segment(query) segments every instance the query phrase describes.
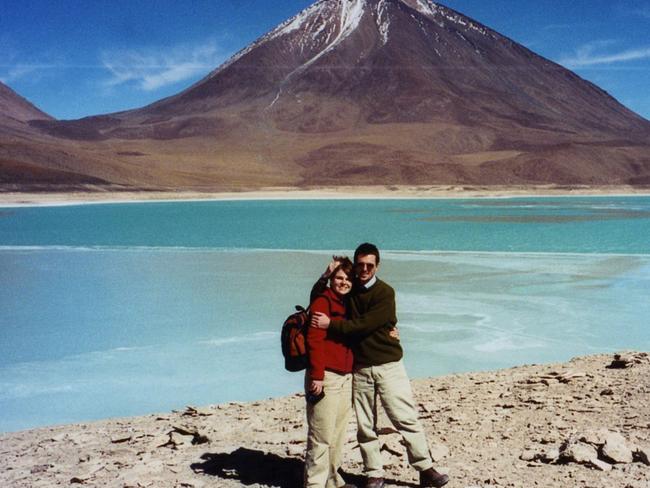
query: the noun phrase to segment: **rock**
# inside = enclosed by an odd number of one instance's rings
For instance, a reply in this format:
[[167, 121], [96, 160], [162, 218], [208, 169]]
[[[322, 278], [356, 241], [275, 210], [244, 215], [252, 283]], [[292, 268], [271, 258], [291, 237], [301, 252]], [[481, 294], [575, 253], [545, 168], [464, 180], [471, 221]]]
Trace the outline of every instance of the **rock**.
[[42, 464], [40, 465], [36, 465], [31, 468], [30, 471], [31, 474], [38, 474], [46, 472], [49, 469], [53, 467], [53, 465], [51, 464]]
[[448, 456], [450, 451], [448, 447], [442, 444], [431, 444], [430, 447], [430, 453], [432, 458], [434, 462], [437, 462], [444, 458]]
[[560, 455], [560, 450], [557, 448], [550, 448], [543, 452], [540, 457], [539, 460], [545, 463], [554, 463], [559, 459]]
[[650, 466], [650, 448], [643, 446], [637, 446], [633, 454], [635, 460], [644, 464]]
[[614, 357], [616, 358], [607, 366], [607, 368], [612, 369], [623, 369], [627, 368], [631, 366], [631, 363], [625, 358], [621, 359], [620, 357], [618, 358]]
[[448, 416], [447, 421], [451, 423], [465, 423], [466, 419], [467, 418], [463, 415], [456, 414]]
[[90, 478], [76, 477], [72, 477], [69, 482], [71, 483], [69, 484], [85, 484], [89, 479]]
[[615, 433], [609, 433], [606, 438], [605, 443], [601, 449], [601, 453], [604, 459], [617, 464], [627, 464], [633, 462], [633, 452], [626, 444], [625, 438], [621, 434]]
[[153, 441], [151, 441], [150, 446], [152, 448], [158, 448], [167, 446], [170, 442], [170, 438], [168, 433], [164, 435], [160, 435], [156, 437], [155, 437]]
[[183, 447], [192, 445], [193, 436], [188, 435], [184, 435], [177, 432], [171, 432], [169, 435], [169, 445], [176, 447]]
[[607, 388], [603, 390], [600, 393], [601, 396], [610, 396], [614, 394], [614, 392], [611, 388]]
[[548, 398], [544, 395], [532, 395], [527, 398], [521, 401], [524, 403], [536, 405], [544, 405], [548, 402]]
[[130, 435], [124, 434], [126, 435], [115, 436], [111, 438], [111, 443], [117, 444], [118, 443], [122, 443], [130, 441], [132, 439], [132, 435]]
[[208, 408], [199, 408], [192, 406], [187, 405], [185, 411], [181, 414], [182, 416], [197, 417], [204, 417], [213, 415], [213, 412]]
[[579, 440], [587, 443], [592, 445], [600, 447], [604, 445], [608, 436], [613, 433], [606, 429], [602, 428], [601, 429], [588, 431], [583, 434], [579, 436]]
[[436, 403], [431, 401], [427, 402], [423, 402], [419, 403], [420, 410], [425, 413], [435, 413], [439, 411], [440, 411], [440, 409]]
[[557, 380], [561, 383], [568, 383], [573, 380], [583, 378], [587, 376], [586, 373], [580, 372], [567, 371], [557, 376]]
[[524, 461], [531, 462], [538, 461], [546, 464], [555, 463], [560, 456], [560, 452], [558, 448], [551, 448], [544, 451], [539, 450], [534, 448], [528, 448], [520, 455], [520, 459]]
[[199, 432], [196, 428], [183, 426], [173, 426], [173, 433], [177, 433], [183, 436], [192, 436], [191, 444], [201, 444], [209, 442], [209, 438]]
[[610, 365], [607, 366], [607, 368], [612, 369], [623, 369], [632, 367], [636, 364], [640, 364], [646, 362], [648, 362], [649, 358], [647, 353], [619, 353], [614, 355], [614, 358]]
[[203, 481], [191, 479], [183, 479], [178, 481], [178, 485], [177, 486], [185, 488], [201, 488], [205, 486], [205, 484]]
[[563, 462], [574, 462], [580, 464], [590, 464], [598, 460], [598, 452], [593, 446], [580, 442], [568, 444], [564, 449], [560, 449], [560, 460]]
[[520, 455], [519, 459], [520, 459], [527, 462], [537, 461], [539, 453], [531, 449], [527, 449]]
[[590, 466], [598, 470], [607, 472], [612, 470], [612, 465], [598, 459], [590, 462]]

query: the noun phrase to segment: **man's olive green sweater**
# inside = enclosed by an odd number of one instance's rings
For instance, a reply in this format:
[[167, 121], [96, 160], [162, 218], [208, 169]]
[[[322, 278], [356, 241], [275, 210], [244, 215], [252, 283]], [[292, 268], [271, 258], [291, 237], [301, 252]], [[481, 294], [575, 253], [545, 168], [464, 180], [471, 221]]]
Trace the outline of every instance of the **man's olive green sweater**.
[[[400, 360], [403, 354], [399, 340], [390, 337], [389, 332], [397, 324], [395, 298], [395, 293], [392, 287], [379, 279], [369, 288], [359, 285], [354, 286], [347, 303], [349, 320], [333, 320], [330, 324], [330, 330], [345, 337], [353, 347], [355, 366], [375, 366]], [[313, 293], [325, 286], [325, 280], [320, 280], [314, 287]]]

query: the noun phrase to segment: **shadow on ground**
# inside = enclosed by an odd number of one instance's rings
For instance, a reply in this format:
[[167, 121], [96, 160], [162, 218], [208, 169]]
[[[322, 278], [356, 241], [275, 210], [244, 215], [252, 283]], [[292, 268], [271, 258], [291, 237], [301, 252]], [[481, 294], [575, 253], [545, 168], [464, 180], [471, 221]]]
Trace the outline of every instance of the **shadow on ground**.
[[[195, 463], [190, 466], [194, 472], [224, 479], [236, 480], [245, 485], [253, 485], [257, 484], [280, 488], [298, 488], [303, 486], [303, 460], [294, 458], [287, 458], [261, 451], [244, 448], [240, 448], [230, 453], [206, 453], [200, 457], [204, 462]], [[365, 477], [358, 475], [341, 472], [345, 481], [359, 487], [364, 486]], [[410, 483], [386, 479], [387, 486], [401, 486], [410, 487], [417, 486]]]
[[191, 464], [191, 469], [196, 473], [202, 473], [224, 479], [238, 480], [245, 485], [251, 485], [258, 484], [282, 488], [294, 488], [302, 486], [303, 472], [303, 461], [295, 458], [286, 458], [256, 450], [244, 448], [240, 448], [230, 453], [205, 453], [201, 458], [204, 462]]

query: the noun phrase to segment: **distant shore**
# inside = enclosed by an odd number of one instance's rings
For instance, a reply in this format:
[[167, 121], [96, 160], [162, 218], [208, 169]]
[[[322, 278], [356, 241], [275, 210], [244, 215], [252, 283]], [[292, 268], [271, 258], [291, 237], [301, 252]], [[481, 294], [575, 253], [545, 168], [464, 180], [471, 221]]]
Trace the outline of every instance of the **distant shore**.
[[158, 201], [280, 200], [291, 199], [428, 199], [461, 198], [490, 198], [560, 196], [623, 196], [650, 195], [650, 187], [616, 186], [565, 186], [551, 185], [529, 186], [487, 186], [430, 185], [426, 186], [352, 186], [305, 188], [290, 187], [257, 189], [241, 191], [129, 191], [109, 191], [98, 189], [83, 191], [57, 192], [0, 192], [0, 206], [45, 206], [72, 205], [96, 203], [128, 203]]
[[[451, 476], [453, 487], [613, 487], [646, 488], [650, 473], [650, 405], [647, 397], [650, 386], [650, 356], [646, 353], [632, 352], [619, 355], [605, 354], [576, 358], [565, 363], [521, 366], [504, 370], [450, 375], [414, 381], [414, 393], [420, 419], [426, 431], [436, 467]], [[71, 485], [169, 488], [182, 487], [300, 486], [306, 435], [304, 394], [247, 403], [232, 403], [196, 408], [191, 406], [182, 411], [0, 434], [0, 486], [27, 488]], [[378, 424], [388, 486], [417, 486], [417, 472], [409, 466], [401, 439], [382, 412]], [[355, 434], [356, 424], [350, 421], [342, 466], [348, 481], [362, 486], [362, 461]]]

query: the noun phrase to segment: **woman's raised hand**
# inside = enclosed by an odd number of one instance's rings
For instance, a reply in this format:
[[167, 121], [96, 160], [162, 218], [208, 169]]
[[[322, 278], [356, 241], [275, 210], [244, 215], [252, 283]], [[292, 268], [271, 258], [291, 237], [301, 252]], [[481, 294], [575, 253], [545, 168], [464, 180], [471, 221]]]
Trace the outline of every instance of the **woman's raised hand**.
[[332, 273], [340, 263], [340, 258], [337, 256], [333, 256], [332, 259], [328, 265], [322, 276], [324, 278], [329, 278]]

